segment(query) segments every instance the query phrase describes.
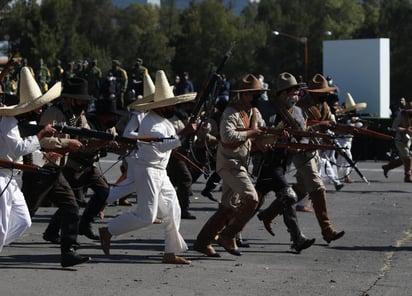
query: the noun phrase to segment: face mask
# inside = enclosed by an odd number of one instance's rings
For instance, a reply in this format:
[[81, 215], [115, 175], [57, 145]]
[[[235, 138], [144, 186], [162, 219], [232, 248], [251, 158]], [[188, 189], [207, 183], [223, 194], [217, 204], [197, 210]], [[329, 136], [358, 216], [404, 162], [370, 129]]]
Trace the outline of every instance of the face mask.
[[261, 94], [255, 94], [253, 97], [253, 98], [251, 103], [252, 107], [257, 107], [259, 105]]
[[297, 98], [293, 97], [287, 97], [286, 102], [287, 109], [288, 108], [290, 108], [294, 106], [297, 102], [298, 101]]
[[175, 113], [174, 110], [166, 109], [164, 109], [162, 113], [163, 113], [163, 116], [167, 119], [169, 119], [173, 117]]
[[87, 106], [82, 104], [80, 105], [76, 104], [72, 104], [72, 108], [74, 115], [79, 116], [86, 107]]
[[105, 123], [108, 129], [109, 128], [110, 128], [116, 125], [117, 121], [116, 119], [112, 119], [114, 120], [109, 120]]

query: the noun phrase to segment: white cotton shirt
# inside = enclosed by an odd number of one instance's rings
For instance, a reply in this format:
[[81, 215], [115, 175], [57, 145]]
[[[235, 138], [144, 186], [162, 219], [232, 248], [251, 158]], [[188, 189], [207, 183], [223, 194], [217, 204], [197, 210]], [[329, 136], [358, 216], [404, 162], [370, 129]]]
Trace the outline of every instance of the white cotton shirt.
[[5, 159], [11, 161], [19, 161], [22, 156], [33, 152], [41, 148], [37, 136], [30, 136], [25, 139], [22, 139], [18, 128], [18, 120], [14, 117], [8, 117], [0, 117], [0, 158]]
[[157, 142], [146, 143], [142, 142], [138, 142], [138, 149], [136, 155], [139, 164], [160, 169], [166, 169], [172, 149], [179, 147], [181, 143], [177, 135], [174, 127], [170, 121], [160, 116], [153, 111], [149, 111], [142, 121], [139, 130], [139, 136], [144, 137], [146, 136], [163, 138], [168, 137], [174, 137], [174, 139]]

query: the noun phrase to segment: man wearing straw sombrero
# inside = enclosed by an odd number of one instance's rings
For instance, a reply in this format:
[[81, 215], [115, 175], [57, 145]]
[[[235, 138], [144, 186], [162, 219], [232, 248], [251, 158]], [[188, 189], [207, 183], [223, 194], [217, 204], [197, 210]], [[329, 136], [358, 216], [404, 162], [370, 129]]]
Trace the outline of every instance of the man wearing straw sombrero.
[[[367, 103], [363, 102], [359, 103], [355, 103], [355, 101], [350, 93], [348, 91], [346, 98], [343, 108], [341, 112], [343, 116], [341, 116], [340, 121], [345, 121], [342, 124], [354, 126], [358, 128], [362, 127], [363, 125], [359, 120], [357, 114], [361, 111], [367, 108]], [[349, 177], [352, 170], [352, 166], [351, 166], [345, 157], [338, 153], [336, 160], [336, 164], [339, 169], [339, 175], [343, 178], [345, 183], [353, 183], [353, 180]], [[337, 138], [337, 142], [341, 148], [345, 149], [347, 156], [352, 160], [352, 155], [351, 151], [353, 139], [353, 135], [347, 134]]]
[[[20, 136], [18, 125], [19, 117], [36, 110], [60, 96], [61, 88], [60, 83], [54, 85], [48, 92], [43, 95], [32, 75], [27, 67], [22, 67], [20, 75], [19, 104], [8, 106], [0, 105], [0, 158], [8, 161], [15, 162], [19, 161], [22, 156], [32, 153], [40, 148], [40, 144], [39, 140], [46, 136], [51, 135], [57, 131], [48, 124], [36, 135], [28, 137], [24, 139]], [[14, 177], [14, 173], [13, 169], [0, 168], [0, 252], [7, 245], [19, 238], [31, 225], [31, 218], [23, 195]]]
[[178, 96], [174, 95], [164, 72], [160, 70], [156, 72], [155, 89], [154, 94], [149, 97], [143, 98], [143, 102], [136, 101], [133, 107], [137, 110], [150, 110], [142, 121], [139, 130], [139, 136], [161, 137], [174, 137], [174, 139], [161, 142], [145, 143], [139, 142], [133, 156], [129, 158], [129, 172], [133, 180], [138, 199], [137, 207], [132, 211], [125, 213], [111, 220], [107, 226], [99, 229], [101, 244], [103, 250], [106, 255], [110, 255], [110, 245], [112, 236], [116, 236], [151, 225], [156, 219], [158, 213], [162, 217], [165, 230], [165, 250], [162, 262], [173, 264], [188, 264], [192, 262], [175, 254], [188, 250], [188, 246], [179, 232], [181, 211], [175, 189], [167, 174], [166, 168], [172, 149], [179, 147], [181, 143], [180, 139], [196, 130], [195, 124], [189, 123], [178, 135], [169, 119], [172, 115], [176, 104], [190, 101], [195, 99], [197, 93], [190, 93]]

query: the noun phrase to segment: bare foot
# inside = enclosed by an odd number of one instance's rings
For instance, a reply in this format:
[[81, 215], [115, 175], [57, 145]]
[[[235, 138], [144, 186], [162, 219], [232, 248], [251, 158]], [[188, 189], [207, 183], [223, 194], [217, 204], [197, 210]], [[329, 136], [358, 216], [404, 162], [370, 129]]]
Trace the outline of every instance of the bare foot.
[[162, 224], [163, 222], [164, 221], [158, 218], [156, 218], [153, 223], [154, 224]]
[[191, 262], [191, 261], [186, 259], [182, 257], [176, 256], [175, 254], [171, 253], [165, 253], [163, 257], [163, 258], [162, 262], [168, 264], [190, 264]]

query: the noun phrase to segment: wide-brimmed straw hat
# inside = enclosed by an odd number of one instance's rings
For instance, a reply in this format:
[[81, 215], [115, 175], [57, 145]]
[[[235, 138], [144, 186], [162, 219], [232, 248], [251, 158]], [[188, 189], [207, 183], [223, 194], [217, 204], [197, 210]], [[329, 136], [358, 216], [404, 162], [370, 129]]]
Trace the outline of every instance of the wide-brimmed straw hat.
[[355, 101], [350, 93], [348, 92], [346, 96], [345, 105], [344, 103], [344, 108], [343, 112], [354, 112], [352, 111], [358, 112], [367, 108], [367, 103], [363, 102], [359, 103], [355, 103]]
[[253, 91], [261, 92], [271, 90], [267, 88], [263, 88], [262, 83], [252, 74], [248, 74], [242, 78], [240, 85], [238, 90], [232, 90], [230, 91], [235, 93], [244, 92], [255, 92]]
[[287, 72], [283, 72], [278, 76], [277, 83], [277, 91], [278, 93], [286, 89], [288, 89], [294, 87], [299, 87], [299, 88], [304, 86], [304, 84], [300, 83], [298, 83], [295, 77], [291, 74]]
[[19, 93], [19, 104], [10, 106], [4, 106], [0, 107], [0, 116], [14, 116], [33, 111], [40, 108], [45, 105], [49, 103], [60, 96], [62, 88], [61, 83], [62, 82], [58, 82], [51, 87], [45, 94], [42, 94], [41, 90], [35, 79], [31, 73], [28, 67], [23, 67], [20, 72]]
[[333, 87], [329, 86], [328, 82], [324, 76], [320, 74], [315, 74], [313, 78], [308, 82], [308, 88], [306, 91], [310, 92], [319, 93], [328, 93], [332, 92], [336, 90], [336, 87]]
[[138, 110], [149, 110], [169, 106], [191, 101], [196, 98], [196, 93], [189, 93], [177, 96], [174, 95], [166, 76], [165, 72], [163, 70], [159, 70], [156, 72], [155, 87], [153, 98], [149, 100], [145, 96], [142, 100], [137, 100], [133, 105], [133, 109]]

